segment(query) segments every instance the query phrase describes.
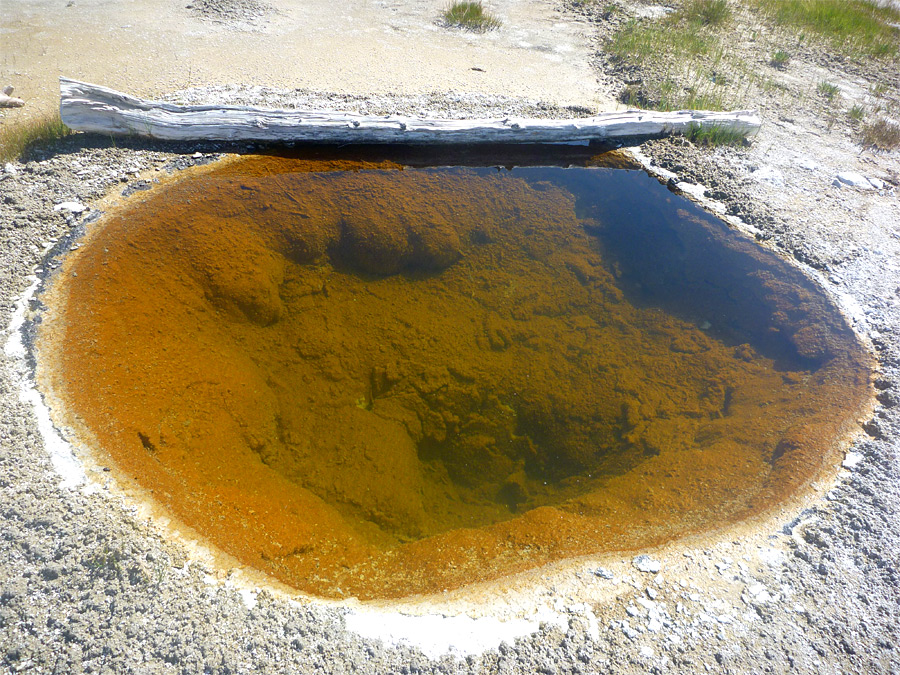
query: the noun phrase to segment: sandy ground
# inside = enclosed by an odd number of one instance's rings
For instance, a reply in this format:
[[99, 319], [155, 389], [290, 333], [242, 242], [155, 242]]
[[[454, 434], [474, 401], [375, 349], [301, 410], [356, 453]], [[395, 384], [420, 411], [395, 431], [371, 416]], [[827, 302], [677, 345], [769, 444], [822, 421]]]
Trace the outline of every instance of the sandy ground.
[[437, 24], [445, 0], [350, 2], [337, 7], [328, 0], [274, 0], [268, 3], [243, 0], [175, 0], [4, 0], [0, 37], [0, 83], [12, 85], [29, 106], [9, 114], [12, 119], [50, 110], [58, 104], [58, 76], [67, 76], [151, 97], [196, 85], [242, 83], [291, 89], [306, 87], [341, 93], [374, 94], [391, 93], [416, 94], [434, 91], [466, 91], [541, 99], [553, 104], [580, 105], [594, 110], [614, 105], [600, 90], [588, 62], [587, 25], [564, 13], [552, 0], [499, 0], [488, 4], [504, 22], [503, 30], [482, 34], [447, 29]]
[[[0, 668], [10, 672], [187, 673], [311, 672], [572, 673], [584, 672], [889, 673], [900, 671], [900, 527], [900, 470], [896, 452], [900, 438], [900, 262], [900, 153], [863, 152], [847, 123], [823, 124], [821, 105], [811, 97], [795, 102], [759, 97], [765, 126], [750, 148], [701, 150], [681, 140], [649, 142], [639, 152], [675, 190], [692, 195], [765, 245], [796, 261], [838, 299], [879, 360], [874, 417], [863, 420], [845, 459], [796, 503], [759, 521], [648, 552], [652, 560], [613, 555], [578, 561], [497, 586], [394, 606], [338, 606], [292, 598], [172, 538], [160, 522], [103, 480], [83, 481], [78, 464], [66, 464], [66, 447], [48, 440], [49, 423], [19, 391], [30, 377], [26, 351], [18, 351], [15, 332], [0, 360], [0, 519]], [[46, 254], [142, 180], [167, 175], [217, 157], [217, 147], [110, 146], [105, 140], [76, 137], [0, 171], [0, 325], [30, 317], [34, 306], [17, 304], [37, 268], [47, 273]], [[411, 80], [377, 92], [372, 108], [414, 112], [426, 103], [474, 113], [557, 114], [563, 111], [496, 95], [508, 92], [500, 85], [453, 97], [424, 98]], [[853, 63], [800, 57], [780, 78], [807, 91], [825, 77], [840, 84], [847, 105], [866, 96], [871, 84]], [[187, 100], [248, 101], [264, 93], [266, 102], [297, 101], [297, 93], [205, 86], [176, 96]], [[606, 69], [592, 101], [610, 100], [624, 84], [620, 75]], [[303, 103], [353, 108], [362, 98], [304, 94]], [[555, 82], [529, 97], [585, 106], [581, 98], [554, 97]], [[873, 180], [855, 188], [836, 177], [851, 170]], [[57, 206], [73, 200], [90, 207], [80, 214]], [[590, 52], [587, 41], [575, 46], [581, 55]], [[326, 90], [324, 80], [302, 84]], [[555, 66], [542, 75], [555, 81]]]

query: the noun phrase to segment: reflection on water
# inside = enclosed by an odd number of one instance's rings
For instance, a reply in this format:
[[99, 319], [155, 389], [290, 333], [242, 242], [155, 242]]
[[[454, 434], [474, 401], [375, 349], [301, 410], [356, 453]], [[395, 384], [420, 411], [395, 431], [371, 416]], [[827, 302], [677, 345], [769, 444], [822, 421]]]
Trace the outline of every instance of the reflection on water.
[[241, 160], [159, 190], [113, 215], [68, 260], [52, 291], [39, 345], [42, 380], [58, 400], [57, 412], [180, 519], [233, 555], [304, 591], [324, 596], [393, 597], [460, 586], [579, 554], [649, 545], [739, 519], [782, 500], [834, 458], [832, 444], [868, 398], [867, 359], [833, 306], [796, 271], [638, 171], [607, 168], [414, 168], [395, 164], [256, 157]]

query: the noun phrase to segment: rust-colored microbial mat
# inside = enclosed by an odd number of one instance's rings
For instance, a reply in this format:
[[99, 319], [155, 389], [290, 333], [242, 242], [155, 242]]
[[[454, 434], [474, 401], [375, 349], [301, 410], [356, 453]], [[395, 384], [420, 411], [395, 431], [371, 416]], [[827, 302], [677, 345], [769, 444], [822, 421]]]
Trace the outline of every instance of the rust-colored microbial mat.
[[837, 459], [836, 440], [847, 432], [869, 399], [868, 359], [834, 306], [793, 268], [746, 240], [640, 171], [605, 168], [412, 168], [395, 164], [257, 157], [238, 160], [159, 189], [107, 216], [68, 257], [53, 286], [39, 339], [40, 376], [61, 422], [78, 430], [121, 475], [130, 477], [171, 513], [230, 554], [302, 591], [326, 597], [388, 598], [460, 587], [580, 554], [637, 548], [727, 524], [780, 503]]

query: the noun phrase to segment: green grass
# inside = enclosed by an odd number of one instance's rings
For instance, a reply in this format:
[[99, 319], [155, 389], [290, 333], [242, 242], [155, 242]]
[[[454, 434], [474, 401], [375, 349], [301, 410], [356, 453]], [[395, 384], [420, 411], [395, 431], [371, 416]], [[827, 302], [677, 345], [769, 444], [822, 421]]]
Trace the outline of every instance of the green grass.
[[0, 127], [0, 162], [7, 162], [20, 158], [32, 147], [65, 137], [72, 133], [70, 129], [63, 124], [57, 112], [56, 114], [18, 124], [8, 122]]
[[655, 81], [646, 81], [640, 85], [627, 88], [619, 97], [624, 103], [636, 107], [665, 111], [687, 109], [704, 109], [719, 110], [725, 107], [725, 92], [732, 80], [731, 74], [722, 67], [727, 56], [722, 48], [719, 33], [726, 28], [732, 18], [731, 5], [725, 0], [688, 0], [681, 8], [662, 19], [654, 21], [629, 20], [606, 44], [606, 49], [617, 60], [634, 65], [649, 67], [651, 72], [657, 72]]
[[447, 26], [458, 27], [477, 32], [486, 32], [500, 27], [502, 22], [496, 17], [485, 10], [481, 1], [454, 2], [443, 12], [442, 16]]
[[607, 46], [607, 50], [620, 60], [641, 62], [665, 55], [679, 59], [708, 53], [717, 42], [697, 25], [690, 24], [679, 31], [671, 18], [653, 23], [640, 22], [632, 19], [614, 36]]
[[692, 85], [682, 86], [670, 78], [666, 78], [662, 82], [652, 85], [633, 86], [626, 88], [620, 98], [623, 103], [632, 107], [662, 111], [685, 110], [721, 110], [726, 107], [724, 97], [721, 91], [711, 79], [694, 81]]
[[832, 101], [840, 97], [840, 90], [838, 86], [832, 83], [823, 80], [818, 83], [817, 88], [818, 93], [830, 101]]
[[861, 139], [864, 146], [877, 150], [888, 151], [900, 148], [900, 125], [899, 123], [880, 117], [873, 122], [864, 125], [861, 132]]
[[661, 20], [651, 21], [629, 20], [606, 45], [606, 50], [620, 60], [640, 63], [647, 60], [675, 59], [680, 60], [712, 53], [720, 43], [716, 31], [726, 25], [732, 19], [732, 9], [726, 0], [689, 0], [679, 9]]
[[756, 5], [777, 23], [820, 35], [842, 51], [850, 53], [859, 53], [879, 57], [888, 57], [897, 54], [900, 46], [900, 30], [890, 25], [900, 23], [900, 11], [886, 7], [879, 7], [863, 0], [754, 0]]
[[745, 134], [717, 126], [713, 125], [699, 126], [701, 125], [694, 125], [685, 133], [685, 137], [697, 145], [708, 146], [735, 145], [743, 144], [746, 139]]
[[779, 69], [784, 69], [790, 60], [790, 55], [788, 52], [779, 49], [773, 53], [770, 59], [770, 65]]
[[858, 104], [853, 106], [848, 110], [847, 114], [850, 119], [856, 122], [860, 122], [865, 118], [866, 112], [864, 107]]
[[731, 18], [732, 14], [731, 8], [726, 0], [691, 0], [684, 5], [680, 12], [687, 20], [690, 24], [704, 26], [718, 26], [723, 24]]

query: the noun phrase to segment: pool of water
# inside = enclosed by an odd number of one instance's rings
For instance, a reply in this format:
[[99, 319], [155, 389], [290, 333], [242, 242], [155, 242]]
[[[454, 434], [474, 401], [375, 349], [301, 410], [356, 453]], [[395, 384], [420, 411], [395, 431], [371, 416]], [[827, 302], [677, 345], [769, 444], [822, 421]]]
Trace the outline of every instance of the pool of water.
[[573, 556], [647, 546], [732, 523], [783, 502], [836, 461], [838, 444], [869, 397], [868, 358], [832, 302], [797, 270], [612, 154], [572, 166], [421, 166], [417, 163], [258, 156], [231, 161], [137, 197], [96, 224], [53, 282], [38, 342], [39, 376], [60, 424], [74, 428], [121, 477], [137, 482], [155, 502], [222, 550], [300, 590], [325, 597], [385, 598], [432, 592], [495, 578]]

